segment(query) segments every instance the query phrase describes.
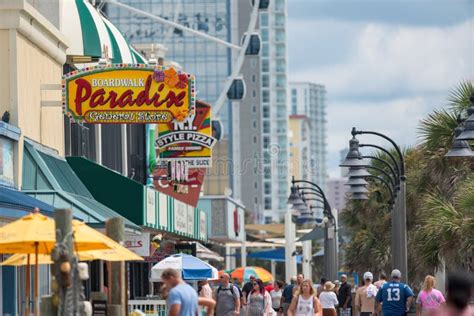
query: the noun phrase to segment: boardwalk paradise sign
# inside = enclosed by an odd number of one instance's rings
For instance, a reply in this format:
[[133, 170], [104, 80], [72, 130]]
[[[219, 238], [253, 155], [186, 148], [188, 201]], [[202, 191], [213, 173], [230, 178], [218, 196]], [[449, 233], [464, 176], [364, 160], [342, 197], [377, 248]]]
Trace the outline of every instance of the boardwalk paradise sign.
[[195, 77], [183, 72], [178, 72], [174, 68], [135, 66], [118, 64], [107, 67], [96, 66], [66, 74], [63, 78], [63, 104], [66, 110], [66, 114], [75, 121], [96, 124], [118, 123], [123, 124], [135, 124], [168, 123], [174, 120], [179, 122], [184, 121], [195, 108]]

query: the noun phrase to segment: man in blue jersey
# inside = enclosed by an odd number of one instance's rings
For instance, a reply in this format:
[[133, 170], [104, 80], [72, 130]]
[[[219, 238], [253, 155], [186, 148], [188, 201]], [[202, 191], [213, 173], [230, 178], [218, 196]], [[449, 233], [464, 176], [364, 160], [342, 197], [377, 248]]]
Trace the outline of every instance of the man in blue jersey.
[[[412, 303], [414, 298], [414, 294], [411, 288], [407, 285], [401, 282], [400, 281], [401, 277], [401, 273], [398, 269], [394, 269], [391, 274], [392, 279], [390, 282], [386, 282], [378, 292], [376, 296], [377, 305], [377, 309], [379, 312], [381, 308], [383, 316], [402, 316], [406, 314], [410, 307]], [[382, 308], [379, 307], [382, 302]]]

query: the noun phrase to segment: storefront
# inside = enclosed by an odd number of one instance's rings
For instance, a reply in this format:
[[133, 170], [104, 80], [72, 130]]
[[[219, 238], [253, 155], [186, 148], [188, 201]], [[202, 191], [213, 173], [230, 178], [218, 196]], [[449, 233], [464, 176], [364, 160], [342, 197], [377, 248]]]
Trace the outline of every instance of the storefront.
[[125, 177], [114, 171], [82, 157], [67, 157], [68, 163], [96, 200], [113, 209], [126, 218], [143, 229], [145, 237], [139, 242], [144, 245], [148, 240], [150, 245], [148, 253], [146, 247], [142, 247], [143, 251], [141, 255], [145, 258], [146, 262], [142, 263], [132, 263], [129, 270], [130, 298], [144, 297], [151, 292], [148, 281], [149, 271], [152, 265], [169, 255], [178, 252], [183, 241], [194, 241], [207, 242], [208, 217], [205, 211], [188, 205], [173, 198]]
[[[208, 225], [209, 239], [219, 244], [224, 248], [223, 253], [225, 253], [226, 263], [226, 269], [236, 268], [236, 256], [239, 254], [241, 259], [240, 265], [246, 266], [246, 252], [245, 243], [246, 239], [245, 226], [245, 215], [244, 206], [228, 196], [202, 196], [199, 200], [198, 207], [204, 210], [210, 219], [207, 224]], [[226, 244], [240, 244], [240, 247], [231, 247]], [[236, 252], [236, 248], [240, 248], [240, 253]]]

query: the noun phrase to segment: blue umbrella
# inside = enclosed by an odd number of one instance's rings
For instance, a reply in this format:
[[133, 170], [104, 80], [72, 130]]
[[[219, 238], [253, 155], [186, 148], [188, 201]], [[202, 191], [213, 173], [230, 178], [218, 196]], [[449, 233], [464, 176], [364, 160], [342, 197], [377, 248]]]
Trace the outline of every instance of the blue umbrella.
[[191, 255], [183, 254], [177, 254], [166, 258], [161, 261], [152, 267], [150, 280], [155, 282], [161, 280], [161, 275], [164, 270], [170, 268], [180, 272], [184, 280], [202, 280], [214, 278], [217, 270], [207, 263]]

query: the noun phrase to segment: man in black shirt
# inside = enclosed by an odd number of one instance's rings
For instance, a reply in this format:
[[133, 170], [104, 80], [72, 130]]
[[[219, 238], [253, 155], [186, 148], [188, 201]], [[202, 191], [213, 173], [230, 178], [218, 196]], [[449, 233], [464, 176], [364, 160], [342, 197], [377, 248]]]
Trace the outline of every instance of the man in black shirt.
[[341, 277], [341, 285], [339, 289], [338, 299], [340, 308], [340, 316], [351, 316], [352, 299], [351, 288], [351, 284], [347, 283], [347, 277], [344, 273]]
[[254, 275], [250, 275], [249, 279], [250, 281], [246, 283], [245, 284], [242, 289], [243, 302], [243, 306], [247, 304], [247, 299], [249, 294], [252, 290], [254, 285], [252, 285], [256, 282], [256, 278]]

